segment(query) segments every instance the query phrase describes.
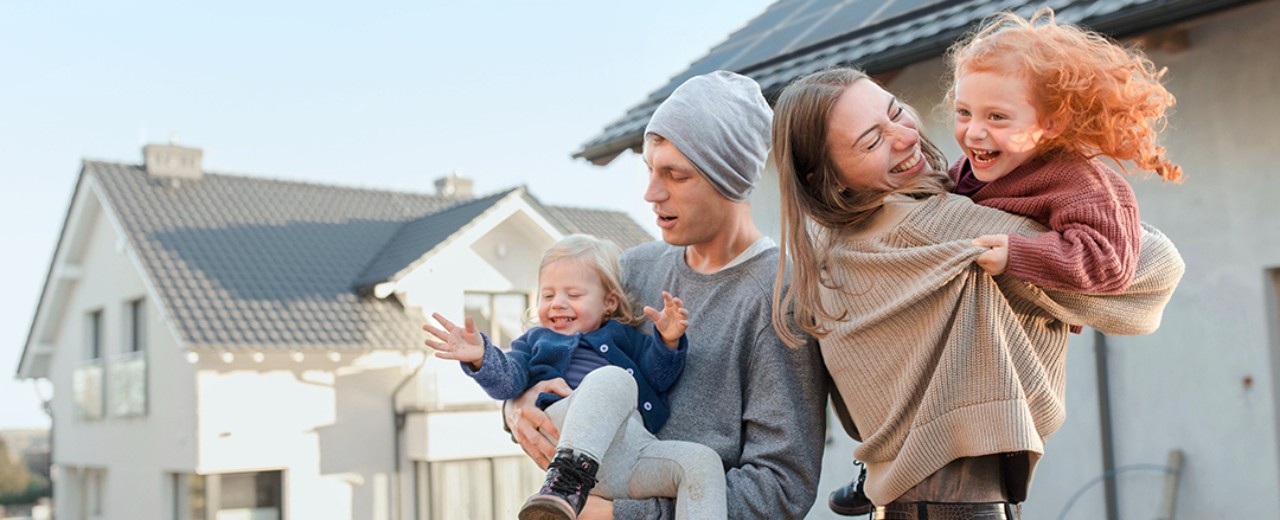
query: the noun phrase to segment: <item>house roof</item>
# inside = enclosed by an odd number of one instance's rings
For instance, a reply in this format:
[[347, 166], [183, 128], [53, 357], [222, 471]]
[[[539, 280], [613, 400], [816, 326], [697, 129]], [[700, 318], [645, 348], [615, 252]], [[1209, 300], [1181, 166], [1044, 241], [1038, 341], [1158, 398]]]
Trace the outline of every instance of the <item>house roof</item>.
[[524, 196], [536, 210], [567, 216], [556, 221], [567, 234], [586, 227], [626, 248], [652, 239], [636, 223], [621, 212], [545, 207], [519, 188], [479, 199], [461, 201], [440, 196], [314, 184], [206, 173], [201, 180], [176, 182], [151, 178], [140, 166], [86, 160], [82, 175], [92, 180], [128, 238], [183, 343], [192, 349], [211, 348], [235, 350], [359, 351], [419, 344], [420, 313], [406, 311], [395, 298], [379, 299], [363, 288], [401, 275], [407, 267], [507, 196]]
[[498, 201], [521, 189], [517, 188], [485, 197], [468, 201], [404, 222], [387, 244], [374, 258], [371, 264], [353, 284], [358, 288], [367, 287], [377, 283], [398, 278], [403, 273], [415, 267], [419, 260], [486, 211], [496, 205]]
[[939, 56], [957, 39], [985, 17], [1008, 9], [1027, 16], [1040, 6], [1054, 7], [1058, 20], [1087, 26], [1115, 37], [1123, 37], [1257, 0], [1061, 0], [1039, 1], [1014, 0], [779, 0], [664, 85], [632, 108], [583, 145], [573, 156], [605, 165], [626, 149], [639, 150], [643, 130], [657, 106], [688, 78], [716, 70], [731, 70], [754, 78], [771, 101], [788, 82], [808, 73], [838, 65], [853, 65], [874, 75]]

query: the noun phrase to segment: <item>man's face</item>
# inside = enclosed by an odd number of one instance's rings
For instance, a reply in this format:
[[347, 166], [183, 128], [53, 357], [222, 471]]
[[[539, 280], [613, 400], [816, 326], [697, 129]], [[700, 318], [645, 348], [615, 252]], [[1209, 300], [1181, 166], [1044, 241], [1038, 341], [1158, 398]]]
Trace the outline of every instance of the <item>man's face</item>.
[[722, 231], [726, 230], [737, 204], [723, 196], [697, 171], [694, 166], [671, 142], [664, 139], [647, 138], [644, 154], [644, 158], [649, 170], [649, 182], [645, 195], [645, 201], [652, 203], [664, 241], [675, 246], [703, 245], [713, 241]]

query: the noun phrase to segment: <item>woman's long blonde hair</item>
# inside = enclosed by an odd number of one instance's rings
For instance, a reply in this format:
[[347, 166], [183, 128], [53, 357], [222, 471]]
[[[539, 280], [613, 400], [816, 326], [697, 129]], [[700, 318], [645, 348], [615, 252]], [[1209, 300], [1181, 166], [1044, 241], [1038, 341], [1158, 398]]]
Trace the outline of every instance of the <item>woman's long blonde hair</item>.
[[543, 255], [539, 268], [539, 279], [543, 269], [554, 263], [567, 260], [576, 262], [581, 266], [595, 271], [607, 296], [613, 295], [618, 302], [614, 311], [603, 316], [603, 321], [615, 320], [627, 325], [635, 325], [643, 320], [643, 315], [637, 315], [635, 304], [625, 291], [621, 283], [621, 270], [620, 263], [621, 249], [611, 241], [584, 234], [571, 234], [552, 245]]
[[[846, 319], [843, 311], [824, 308], [820, 296], [820, 287], [835, 288], [823, 275], [828, 261], [832, 232], [859, 226], [884, 204], [885, 197], [896, 192], [918, 197], [945, 193], [951, 183], [945, 175], [947, 164], [942, 152], [921, 132], [920, 147], [933, 172], [923, 174], [910, 184], [891, 191], [842, 189], [839, 183], [840, 174], [830, 156], [827, 141], [832, 108], [841, 95], [856, 81], [875, 81], [859, 70], [841, 67], [810, 74], [795, 81], [782, 91], [775, 106], [772, 134], [772, 148], [779, 178], [782, 247], [773, 298], [773, 325], [780, 338], [793, 348], [803, 344], [807, 334], [820, 339], [830, 331], [823, 323]], [[905, 114], [919, 124], [920, 117], [904, 103]], [[789, 275], [789, 288], [785, 288], [788, 259], [795, 264]], [[822, 231], [811, 229], [810, 224], [822, 227]], [[794, 312], [794, 326], [787, 316]]]

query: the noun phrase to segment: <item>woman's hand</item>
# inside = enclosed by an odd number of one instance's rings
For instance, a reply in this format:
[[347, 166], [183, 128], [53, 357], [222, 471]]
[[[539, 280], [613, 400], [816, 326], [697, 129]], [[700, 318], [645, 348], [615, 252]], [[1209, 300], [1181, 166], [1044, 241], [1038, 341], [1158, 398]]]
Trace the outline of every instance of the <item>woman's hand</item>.
[[648, 306], [644, 307], [643, 312], [651, 320], [668, 347], [674, 350], [678, 348], [680, 338], [688, 328], [688, 312], [679, 298], [673, 297], [667, 292], [663, 291], [664, 308], [660, 312]]
[[983, 235], [973, 241], [973, 245], [981, 247], [990, 247], [990, 250], [979, 255], [976, 261], [987, 273], [993, 276], [1003, 274], [1007, 268], [1008, 263], [1009, 245], [1008, 235], [1004, 234], [997, 235]]

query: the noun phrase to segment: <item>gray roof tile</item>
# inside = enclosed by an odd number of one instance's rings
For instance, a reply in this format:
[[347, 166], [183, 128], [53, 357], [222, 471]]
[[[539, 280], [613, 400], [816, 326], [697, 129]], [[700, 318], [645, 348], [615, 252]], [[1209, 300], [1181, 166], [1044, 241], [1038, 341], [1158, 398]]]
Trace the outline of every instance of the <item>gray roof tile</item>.
[[[438, 196], [332, 186], [206, 173], [201, 180], [176, 182], [151, 179], [139, 166], [85, 161], [83, 174], [97, 185], [111, 211], [116, 215], [184, 343], [191, 348], [262, 349], [310, 351], [361, 351], [390, 348], [414, 348], [421, 343], [421, 314], [402, 308], [395, 299], [378, 299], [357, 288], [393, 277], [510, 192], [464, 202]], [[637, 239], [645, 233], [626, 215], [607, 211], [545, 207], [568, 233], [588, 229], [611, 238]]]
[[493, 206], [500, 200], [514, 191], [515, 189], [461, 203], [447, 209], [411, 220], [403, 224], [395, 235], [387, 242], [387, 246], [376, 256], [373, 263], [354, 284], [358, 288], [393, 279], [416, 266], [417, 261]]
[[620, 247], [626, 249], [655, 239], [636, 224], [629, 216], [621, 212], [568, 207], [547, 207], [550, 214], [570, 233], [584, 233], [611, 240]]

